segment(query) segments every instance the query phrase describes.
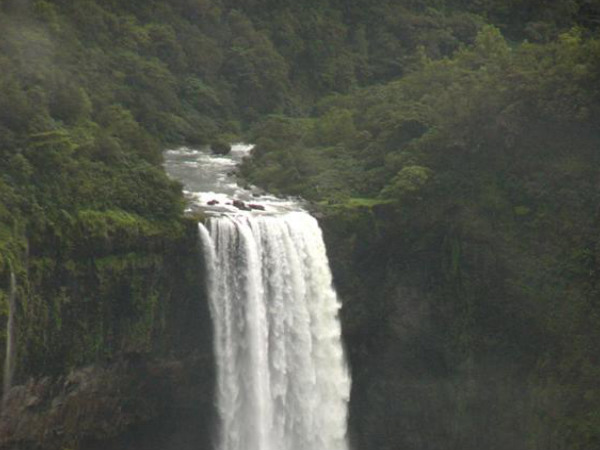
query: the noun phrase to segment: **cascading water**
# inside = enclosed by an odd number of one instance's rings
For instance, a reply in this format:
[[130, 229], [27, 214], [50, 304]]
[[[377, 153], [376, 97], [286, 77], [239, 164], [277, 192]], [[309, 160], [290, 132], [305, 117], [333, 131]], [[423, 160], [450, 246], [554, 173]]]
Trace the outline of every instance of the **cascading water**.
[[[257, 197], [229, 182], [225, 173], [237, 159], [209, 157], [206, 153], [183, 150], [167, 152], [166, 170], [188, 186], [204, 177], [202, 172], [209, 165], [210, 175], [219, 182], [209, 186], [211, 192], [187, 192], [201, 204], [219, 202], [219, 208], [204, 210], [210, 216], [205, 225], [199, 224], [207, 270], [209, 297], [215, 332], [215, 355], [217, 367], [217, 404], [220, 421], [218, 450], [347, 450], [346, 425], [350, 383], [343, 352], [338, 314], [340, 304], [335, 293], [321, 232], [317, 222], [296, 203], [265, 196]], [[266, 212], [238, 211], [226, 198], [259, 201]]]
[[2, 404], [4, 405], [7, 394], [12, 385], [12, 381], [14, 370], [14, 354], [15, 332], [14, 317], [16, 306], [16, 275], [11, 270], [10, 277], [10, 285], [8, 299], [8, 315], [6, 333], [6, 349], [4, 365], [3, 384], [3, 389]]
[[315, 220], [303, 211], [275, 216], [232, 216], [209, 219], [208, 229], [200, 225], [209, 274], [209, 296], [215, 325], [218, 378], [218, 404], [222, 425], [220, 440], [220, 450], [342, 450], [346, 448], [346, 413], [349, 390], [349, 380], [342, 351], [338, 313], [339, 303], [331, 285], [331, 277], [320, 230]]

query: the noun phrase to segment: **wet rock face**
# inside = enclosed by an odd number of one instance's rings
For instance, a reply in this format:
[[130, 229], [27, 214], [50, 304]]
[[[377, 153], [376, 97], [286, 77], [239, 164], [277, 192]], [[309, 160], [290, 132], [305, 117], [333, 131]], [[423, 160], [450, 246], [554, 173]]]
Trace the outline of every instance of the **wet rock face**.
[[[13, 387], [7, 395], [0, 420], [0, 448], [9, 450], [81, 448], [107, 450], [118, 447], [120, 438], [127, 440], [127, 448], [134, 450], [143, 448], [135, 443], [144, 437], [131, 435], [131, 430], [150, 424], [155, 440], [166, 439], [180, 432], [169, 419], [176, 416], [183, 422], [194, 423], [196, 429], [204, 432], [189, 440], [189, 447], [180, 446], [181, 450], [208, 447], [208, 427], [211, 418], [212, 404], [212, 378], [210, 362], [196, 356], [180, 360], [157, 360], [147, 361], [144, 357], [128, 358], [106, 367], [92, 366], [76, 370], [63, 377], [32, 380], [23, 385]], [[115, 441], [107, 446], [107, 440]]]
[[239, 200], [233, 200], [232, 205], [240, 210], [249, 211], [251, 210], [243, 201]]

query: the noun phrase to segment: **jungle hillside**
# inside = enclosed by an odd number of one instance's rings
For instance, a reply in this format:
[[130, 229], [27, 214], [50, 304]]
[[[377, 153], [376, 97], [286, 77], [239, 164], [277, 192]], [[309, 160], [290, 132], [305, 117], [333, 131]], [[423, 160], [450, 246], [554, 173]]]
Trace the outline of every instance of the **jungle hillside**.
[[[381, 450], [591, 450], [600, 447], [600, 4], [597, 0], [301, 0], [0, 0], [0, 323], [7, 321], [12, 279], [16, 277], [18, 339], [13, 384], [34, 378], [61, 377], [80, 367], [147, 355], [172, 355], [175, 346], [184, 354], [208, 336], [208, 326], [199, 330], [189, 321], [198, 311], [194, 220], [184, 216], [185, 201], [179, 184], [167, 178], [161, 163], [163, 150], [183, 146], [195, 147], [243, 141], [257, 144], [250, 159], [239, 169], [239, 180], [278, 195], [304, 197], [323, 228], [336, 286], [343, 301], [341, 318], [353, 381], [349, 423], [353, 448]], [[155, 414], [151, 406], [127, 417], [122, 427]], [[60, 445], [76, 448], [80, 441], [58, 438]], [[115, 434], [93, 426], [95, 439]]]

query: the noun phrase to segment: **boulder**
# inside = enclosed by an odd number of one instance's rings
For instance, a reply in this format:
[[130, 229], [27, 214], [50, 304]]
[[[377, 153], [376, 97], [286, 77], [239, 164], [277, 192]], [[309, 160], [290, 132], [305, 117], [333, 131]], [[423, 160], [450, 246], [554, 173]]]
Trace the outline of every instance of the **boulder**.
[[233, 200], [233, 206], [241, 210], [248, 211], [252, 210], [242, 201], [240, 200]]
[[247, 205], [250, 209], [255, 210], [265, 211], [265, 207], [263, 205], [255, 204], [249, 204]]

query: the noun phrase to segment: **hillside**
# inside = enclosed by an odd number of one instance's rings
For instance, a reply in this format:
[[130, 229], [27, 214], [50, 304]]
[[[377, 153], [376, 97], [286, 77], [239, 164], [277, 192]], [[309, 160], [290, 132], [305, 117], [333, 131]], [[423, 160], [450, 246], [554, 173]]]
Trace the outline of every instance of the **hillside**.
[[[300, 195], [311, 201], [323, 225], [337, 286], [345, 303], [341, 315], [354, 379], [350, 423], [357, 448], [396, 449], [593, 449], [600, 441], [598, 267], [600, 104], [600, 4], [593, 0], [526, 1], [400, 0], [247, 1], [213, 0], [128, 1], [106, 0], [0, 0], [0, 324], [8, 318], [12, 274], [16, 275], [18, 337], [13, 382], [64, 376], [86, 365], [181, 357], [202, 340], [194, 365], [209, 358], [210, 340], [197, 258], [194, 222], [183, 217], [184, 201], [179, 184], [168, 179], [161, 165], [163, 149], [183, 145], [196, 146], [242, 139], [257, 143], [252, 159], [241, 168], [242, 179], [280, 195]], [[135, 411], [116, 425], [89, 424], [82, 436], [101, 439], [159, 415], [160, 406], [136, 403]], [[210, 371], [207, 367], [191, 389], [207, 403]], [[52, 446], [77, 445], [55, 435]], [[200, 329], [190, 318], [202, 315]]]

